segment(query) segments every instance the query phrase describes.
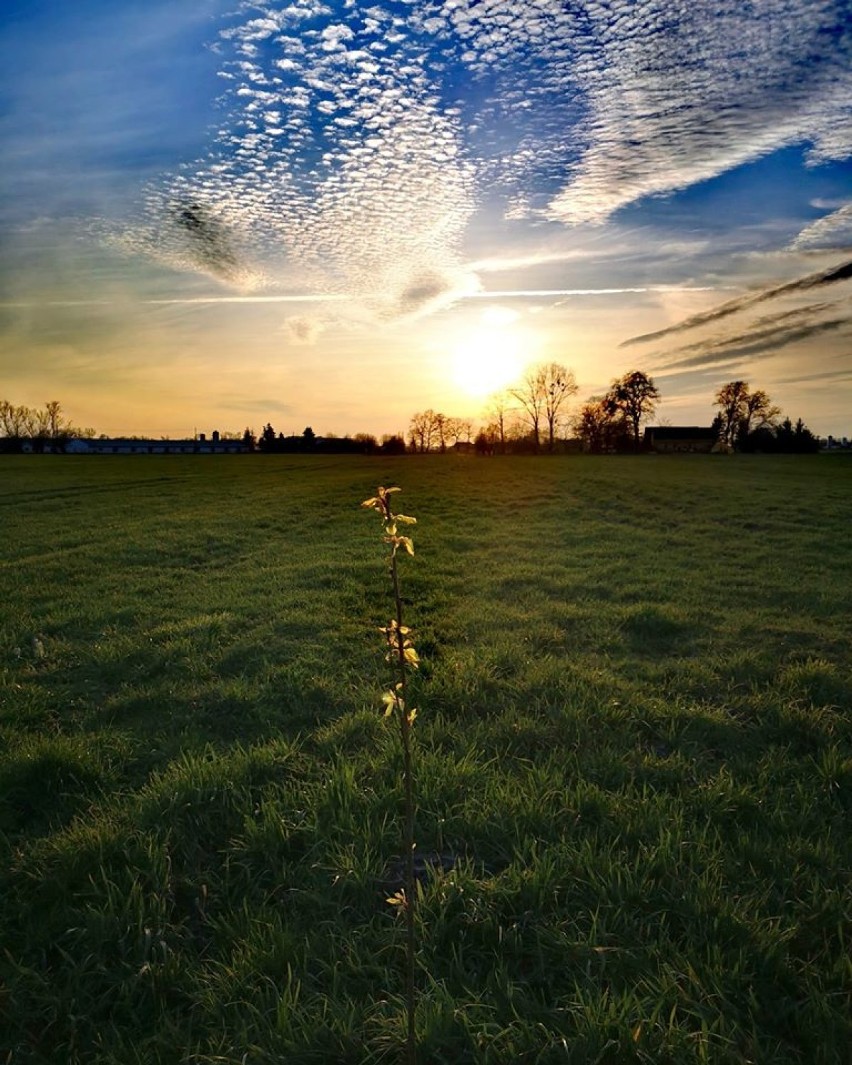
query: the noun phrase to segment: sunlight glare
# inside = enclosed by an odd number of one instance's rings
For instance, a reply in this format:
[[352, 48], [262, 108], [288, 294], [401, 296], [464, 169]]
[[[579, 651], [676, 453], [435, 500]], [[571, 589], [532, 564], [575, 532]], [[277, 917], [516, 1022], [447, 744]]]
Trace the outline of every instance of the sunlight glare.
[[511, 328], [518, 316], [515, 312], [502, 308], [490, 308], [482, 314], [480, 325], [465, 335], [454, 347], [452, 354], [452, 374], [455, 385], [470, 397], [483, 398], [498, 390], [511, 386], [517, 382], [529, 357], [529, 338], [521, 331]]

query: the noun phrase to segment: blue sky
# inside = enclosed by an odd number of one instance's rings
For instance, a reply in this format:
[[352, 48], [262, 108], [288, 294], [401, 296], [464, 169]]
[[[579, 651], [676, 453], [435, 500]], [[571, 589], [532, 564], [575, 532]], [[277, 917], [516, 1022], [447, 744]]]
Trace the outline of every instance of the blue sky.
[[284, 431], [397, 431], [423, 406], [477, 418], [491, 390], [512, 383], [529, 360], [556, 359], [575, 369], [581, 399], [603, 390], [614, 376], [638, 367], [654, 375], [663, 392], [662, 416], [674, 423], [710, 423], [713, 391], [730, 379], [745, 378], [821, 433], [852, 434], [849, 301], [852, 282], [840, 268], [852, 260], [852, 10], [839, 0], [690, 3], [659, 0], [565, 3], [558, 0], [425, 0], [147, 3], [12, 1], [0, 17], [0, 130], [4, 156], [0, 182], [0, 375], [3, 399], [36, 405], [57, 397], [75, 421], [106, 431], [183, 435], [194, 426], [236, 430], [270, 421]]

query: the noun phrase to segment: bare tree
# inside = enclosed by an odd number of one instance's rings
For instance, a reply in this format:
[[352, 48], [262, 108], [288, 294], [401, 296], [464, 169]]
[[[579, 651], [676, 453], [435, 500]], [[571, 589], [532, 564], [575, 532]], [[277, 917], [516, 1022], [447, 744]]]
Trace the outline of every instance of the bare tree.
[[448, 416], [444, 420], [444, 424], [443, 429], [445, 438], [450, 447], [456, 444], [466, 435], [469, 440], [472, 429], [472, 423], [461, 418]]
[[15, 405], [3, 399], [0, 403], [0, 430], [3, 436], [12, 439], [20, 439], [31, 436], [34, 425], [34, 412], [28, 407]]
[[554, 362], [539, 364], [529, 368], [518, 386], [509, 390], [509, 394], [520, 404], [531, 429], [535, 450], [540, 451], [542, 423], [547, 424], [548, 450], [553, 450], [557, 430], [562, 417], [564, 403], [577, 392], [577, 386], [572, 372], [562, 365]]
[[47, 429], [47, 434], [50, 438], [55, 440], [66, 431], [67, 425], [63, 417], [62, 407], [60, 402], [55, 399], [46, 403], [44, 412], [46, 417]]
[[540, 428], [544, 404], [544, 379], [541, 367], [529, 367], [520, 384], [509, 390], [509, 394], [518, 401], [531, 428], [535, 450], [540, 450]]
[[34, 439], [40, 438], [43, 441], [53, 436], [51, 429], [51, 414], [48, 408], [39, 408], [29, 412], [30, 416], [28, 420], [29, 435]]
[[457, 439], [460, 432], [458, 419], [452, 419], [440, 412], [436, 412], [430, 408], [423, 412], [419, 412], [412, 416], [409, 426], [409, 438], [413, 450], [423, 453], [428, 452], [436, 448], [443, 453], [446, 449], [448, 439]]
[[443, 454], [446, 450], [448, 420], [446, 416], [440, 412], [428, 411], [432, 416], [432, 420], [433, 432], [438, 444], [439, 451]]
[[508, 390], [501, 390], [492, 394], [488, 401], [485, 411], [485, 417], [490, 430], [493, 426], [492, 442], [494, 446], [499, 448], [500, 453], [505, 453], [510, 424], [515, 408], [512, 402], [513, 396]]
[[419, 412], [412, 416], [409, 428], [409, 436], [413, 450], [424, 453], [431, 449], [433, 428], [432, 423], [433, 411]]
[[544, 408], [548, 431], [548, 450], [553, 452], [557, 431], [564, 417], [563, 409], [565, 402], [576, 394], [578, 389], [573, 372], [562, 365], [557, 363], [550, 363], [545, 367], [544, 392]]

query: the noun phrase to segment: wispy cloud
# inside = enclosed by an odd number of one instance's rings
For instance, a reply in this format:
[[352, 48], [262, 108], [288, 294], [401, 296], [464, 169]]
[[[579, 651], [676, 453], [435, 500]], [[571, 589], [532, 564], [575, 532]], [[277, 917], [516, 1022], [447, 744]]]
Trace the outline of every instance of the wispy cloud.
[[667, 361], [663, 365], [666, 370], [707, 367], [726, 364], [744, 358], [771, 357], [785, 347], [819, 335], [839, 331], [850, 324], [846, 317], [837, 319], [826, 319], [790, 325], [786, 324], [745, 333], [722, 339], [708, 345], [693, 345], [693, 350], [697, 347], [701, 349], [699, 354]]
[[602, 288], [521, 289], [503, 290], [485, 290], [471, 294], [471, 298], [491, 299], [505, 297], [528, 298], [601, 296], [614, 295], [689, 292], [719, 291], [720, 286], [651, 285], [645, 286]]
[[709, 310], [692, 316], [676, 324], [663, 329], [630, 338], [622, 343], [622, 347], [658, 340], [667, 336], [710, 324], [733, 315], [767, 301], [806, 292], [825, 286], [852, 279], [852, 259], [825, 270], [778, 285], [771, 286], [726, 302]]
[[805, 385], [810, 383], [819, 384], [844, 384], [852, 380], [852, 367], [846, 367], [839, 369], [831, 369], [817, 373], [803, 374], [797, 374], [776, 379], [778, 384], [787, 385]]

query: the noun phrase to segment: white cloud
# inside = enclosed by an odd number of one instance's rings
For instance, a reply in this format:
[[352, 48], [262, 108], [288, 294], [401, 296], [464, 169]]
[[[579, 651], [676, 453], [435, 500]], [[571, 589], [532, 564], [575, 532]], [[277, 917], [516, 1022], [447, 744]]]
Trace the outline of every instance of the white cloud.
[[822, 218], [811, 223], [800, 232], [791, 244], [792, 250], [818, 250], [832, 248], [852, 248], [852, 203], [847, 203]]
[[813, 162], [847, 157], [852, 151], [852, 134], [847, 105], [852, 93], [852, 60], [848, 36], [830, 36], [842, 21], [846, 4], [824, 2], [802, 4], [795, 0], [770, 0], [757, 10], [734, 0], [708, 6], [697, 4], [680, 7], [676, 21], [670, 17], [671, 7], [655, 1], [638, 5], [621, 4], [617, 21], [612, 18], [611, 4], [592, 7], [595, 44], [577, 57], [576, 76], [589, 108], [580, 126], [588, 143], [571, 167], [571, 179], [550, 205], [549, 215], [564, 222], [602, 221], [620, 207], [643, 196], [684, 188], [793, 143], [810, 143]]
[[[848, 101], [852, 96], [850, 39], [834, 31], [844, 15], [844, 0], [764, 0], [759, 9], [736, 0], [673, 7], [668, 0], [592, 0], [582, 9], [568, 9], [561, 0], [411, 0], [405, 17], [385, 7], [268, 1], [246, 5], [242, 21], [222, 32], [229, 111], [209, 157], [148, 192], [148, 220], [123, 238], [179, 267], [203, 271], [243, 287], [295, 276], [320, 291], [347, 291], [383, 317], [439, 305], [476, 285], [462, 255], [468, 225], [487, 197], [502, 199], [508, 218], [542, 217], [570, 225], [602, 223], [626, 203], [697, 183], [788, 144], [808, 144], [811, 163], [852, 154]], [[174, 204], [200, 204], [222, 238], [213, 250], [193, 232], [175, 232]], [[801, 247], [839, 230], [843, 210], [800, 234]], [[504, 269], [494, 257], [472, 265], [473, 271]], [[551, 261], [546, 252], [525, 262], [533, 266]], [[505, 269], [524, 266], [523, 255]]]

